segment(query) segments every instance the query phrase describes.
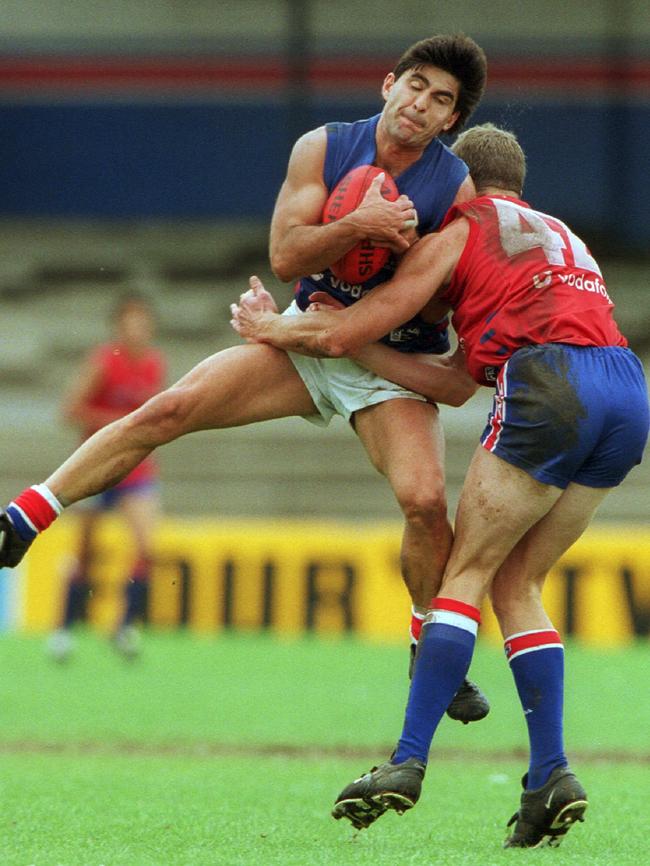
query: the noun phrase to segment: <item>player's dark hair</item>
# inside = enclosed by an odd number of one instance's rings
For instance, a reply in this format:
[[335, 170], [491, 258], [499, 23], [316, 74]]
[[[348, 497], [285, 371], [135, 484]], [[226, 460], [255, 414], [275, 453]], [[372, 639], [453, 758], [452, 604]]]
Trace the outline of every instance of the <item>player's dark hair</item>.
[[461, 134], [452, 146], [452, 151], [467, 164], [471, 176], [478, 191], [490, 187], [514, 191], [521, 195], [526, 173], [526, 160], [525, 155], [515, 135], [511, 132], [497, 127], [492, 123], [472, 127]]
[[427, 64], [437, 67], [453, 75], [460, 84], [459, 94], [455, 110], [459, 112], [459, 117], [449, 131], [457, 131], [461, 129], [474, 111], [484, 92], [487, 74], [487, 60], [484, 52], [474, 40], [462, 33], [452, 35], [437, 35], [419, 41], [406, 50], [393, 69], [393, 73], [396, 79], [409, 70]]

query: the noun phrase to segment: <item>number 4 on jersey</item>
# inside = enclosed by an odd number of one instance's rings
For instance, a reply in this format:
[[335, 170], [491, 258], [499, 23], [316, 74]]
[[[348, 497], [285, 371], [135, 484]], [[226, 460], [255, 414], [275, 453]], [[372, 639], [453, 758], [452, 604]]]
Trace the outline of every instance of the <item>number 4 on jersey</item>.
[[536, 248], [540, 248], [550, 265], [574, 267], [601, 274], [599, 267], [589, 252], [584, 242], [559, 220], [551, 218], [543, 214], [510, 201], [494, 198], [493, 202], [498, 215], [500, 238], [503, 249], [509, 258]]

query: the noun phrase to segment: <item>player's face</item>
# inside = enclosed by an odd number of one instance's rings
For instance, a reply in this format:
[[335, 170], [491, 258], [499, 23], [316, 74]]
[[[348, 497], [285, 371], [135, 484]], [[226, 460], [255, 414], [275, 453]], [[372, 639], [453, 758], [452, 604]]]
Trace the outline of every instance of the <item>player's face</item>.
[[390, 137], [401, 146], [412, 148], [423, 148], [435, 137], [451, 128], [459, 116], [455, 109], [459, 94], [460, 85], [455, 76], [430, 64], [406, 70], [397, 80], [391, 72], [386, 77], [382, 89], [385, 104], [382, 116], [383, 126]]
[[138, 304], [130, 304], [123, 309], [117, 321], [118, 340], [134, 347], [146, 346], [152, 341], [154, 333], [154, 321], [151, 312], [145, 307]]

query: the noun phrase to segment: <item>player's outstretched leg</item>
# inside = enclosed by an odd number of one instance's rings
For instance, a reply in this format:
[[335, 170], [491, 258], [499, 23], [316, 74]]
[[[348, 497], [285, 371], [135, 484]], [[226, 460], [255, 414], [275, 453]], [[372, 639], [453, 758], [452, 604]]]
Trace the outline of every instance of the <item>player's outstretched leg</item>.
[[[508, 828], [514, 824], [514, 828], [504, 843], [505, 848], [517, 847], [524, 848], [557, 847], [574, 822], [584, 820], [584, 814], [587, 807], [587, 794], [575, 775], [567, 766], [554, 769], [545, 785], [534, 790], [524, 790], [521, 796], [519, 811], [509, 820]], [[528, 777], [524, 776], [522, 783], [525, 789]]]
[[335, 819], [347, 818], [357, 830], [363, 829], [368, 827], [389, 809], [401, 815], [416, 804], [419, 799], [426, 766], [423, 762], [415, 758], [410, 758], [399, 764], [387, 762], [373, 768], [367, 773], [346, 786], [336, 799], [332, 814]]

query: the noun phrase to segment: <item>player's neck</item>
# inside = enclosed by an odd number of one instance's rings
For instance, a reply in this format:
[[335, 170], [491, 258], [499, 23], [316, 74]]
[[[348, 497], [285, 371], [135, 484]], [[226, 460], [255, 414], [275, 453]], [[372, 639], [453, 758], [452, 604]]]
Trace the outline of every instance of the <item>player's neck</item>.
[[394, 140], [384, 133], [380, 121], [376, 133], [376, 152], [375, 165], [387, 170], [393, 177], [397, 177], [421, 158], [426, 146], [410, 147]]
[[477, 190], [477, 196], [490, 196], [494, 197], [497, 196], [520, 199], [521, 193], [513, 190], [509, 190], [494, 186], [485, 186]]

